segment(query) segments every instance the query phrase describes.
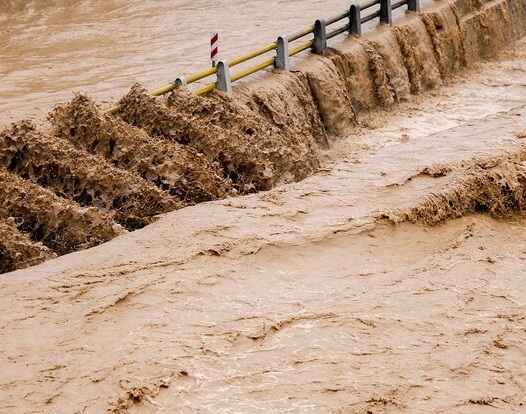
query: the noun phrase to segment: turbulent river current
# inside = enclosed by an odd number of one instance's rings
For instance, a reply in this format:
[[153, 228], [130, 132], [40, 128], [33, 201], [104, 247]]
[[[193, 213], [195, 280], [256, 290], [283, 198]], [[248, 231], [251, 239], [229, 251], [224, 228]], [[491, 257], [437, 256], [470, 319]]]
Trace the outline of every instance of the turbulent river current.
[[[305, 52], [292, 59], [292, 71], [268, 70], [235, 84], [233, 97], [217, 91], [202, 97], [183, 87], [159, 99], [147, 91], [209, 66], [209, 31], [220, 31], [220, 54], [228, 60], [312, 24], [315, 19], [340, 14], [349, 4], [319, 1], [94, 1], [0, 1], [0, 274], [0, 413], [161, 413], [282, 413], [522, 412], [526, 406], [526, 329], [526, 253], [524, 246], [526, 183], [526, 6], [522, 0], [450, 0], [423, 2], [421, 14], [397, 10], [393, 27], [369, 21], [362, 37], [344, 35], [331, 40], [325, 57]], [[113, 116], [103, 111], [117, 102], [121, 109]]]

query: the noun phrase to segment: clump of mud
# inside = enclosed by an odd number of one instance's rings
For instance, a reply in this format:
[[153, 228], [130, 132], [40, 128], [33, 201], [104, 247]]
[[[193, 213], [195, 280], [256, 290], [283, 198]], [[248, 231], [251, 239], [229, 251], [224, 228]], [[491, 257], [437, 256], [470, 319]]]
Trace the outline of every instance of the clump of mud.
[[[473, 2], [469, 4], [462, 4], [462, 1], [458, 1], [456, 5], [468, 12], [462, 14], [458, 19], [462, 34], [465, 59], [468, 65], [477, 61], [481, 58], [490, 58], [500, 51], [505, 42], [513, 37], [515, 30], [511, 28], [510, 24], [512, 21], [519, 24], [519, 26], [524, 26], [524, 20], [520, 23], [520, 15], [526, 10], [523, 1], [521, 14], [513, 5], [514, 2], [510, 1]], [[510, 9], [517, 14], [510, 18]]]
[[510, 31], [509, 33], [510, 39], [518, 39], [522, 36], [526, 34], [526, 8], [523, 0], [508, 0], [508, 2], [510, 21], [508, 27]]
[[[395, 30], [383, 27], [373, 33], [374, 37], [371, 38], [371, 44], [376, 52], [381, 56], [385, 72], [389, 83], [393, 89], [396, 101], [406, 101], [410, 98], [411, 88], [408, 72], [409, 68], [406, 68], [402, 53]], [[370, 54], [371, 58], [375, 58], [376, 54]]]
[[368, 42], [364, 42], [364, 49], [368, 58], [369, 68], [372, 74], [372, 78], [374, 86], [374, 91], [379, 105], [386, 107], [391, 106], [395, 101], [395, 90], [390, 82], [387, 69], [381, 56], [375, 48], [373, 43]]
[[21, 121], [0, 133], [0, 165], [21, 176], [55, 192], [59, 196], [73, 200], [84, 206], [93, 206], [111, 215], [114, 220], [131, 230], [143, 227], [148, 224], [153, 216], [179, 208], [179, 204], [155, 186], [130, 173], [112, 166], [103, 159], [76, 148], [68, 141], [53, 137], [37, 130], [30, 121]]
[[115, 166], [130, 171], [151, 182], [183, 202], [191, 204], [223, 198], [228, 194], [229, 182], [223, 178], [219, 168], [193, 149], [174, 142], [168, 142], [150, 137], [144, 130], [132, 126], [115, 117], [107, 116], [85, 95], [77, 94], [69, 104], [56, 107], [50, 116], [56, 134], [70, 141], [77, 146], [107, 159]]
[[191, 137], [197, 133], [193, 131], [190, 120], [177, 116], [167, 107], [162, 99], [151, 96], [143, 86], [139, 84], [134, 84], [131, 88], [130, 92], [119, 100], [120, 110], [115, 114], [127, 123], [136, 127], [144, 129], [151, 136], [179, 143], [183, 145], [187, 145], [191, 144]]
[[307, 75], [300, 71], [293, 73], [282, 71], [274, 71], [271, 78], [257, 82], [253, 82], [250, 86], [239, 90], [240, 95], [246, 96], [246, 104], [256, 113], [278, 128], [279, 134], [288, 138], [281, 145], [306, 144], [313, 148], [313, 142], [317, 143], [320, 148], [328, 148], [328, 137], [311, 91]]
[[26, 234], [20, 232], [12, 225], [4, 221], [0, 221], [0, 273], [4, 273], [38, 264], [50, 259], [56, 257], [56, 254], [42, 244], [33, 242]]
[[[180, 142], [196, 149], [214, 163], [218, 163], [240, 193], [246, 193], [270, 189], [278, 183], [301, 180], [311, 174], [319, 166], [317, 146], [312, 137], [295, 134], [279, 129], [265, 118], [253, 111], [237, 99], [219, 92], [212, 93], [205, 97], [199, 97], [185, 88], [179, 88], [168, 99], [169, 108], [159, 100], [149, 96], [141, 86], [135, 85], [127, 96], [120, 101], [122, 108], [120, 115], [125, 121], [146, 129], [150, 134], [162, 137], [166, 140]], [[283, 121], [293, 121], [283, 115]]]
[[32, 240], [43, 243], [48, 248], [59, 254], [63, 254], [97, 245], [109, 240], [122, 233], [122, 229], [107, 215], [94, 208], [81, 207], [77, 203], [58, 197], [52, 192], [22, 178], [0, 167], [0, 220], [6, 220], [14, 222], [19, 231], [29, 234]]
[[382, 216], [394, 222], [401, 222], [405, 221], [434, 225], [449, 219], [458, 218], [473, 213], [487, 213], [498, 218], [526, 210], [526, 151], [523, 150], [520, 154], [502, 159], [479, 162], [472, 166], [455, 172], [452, 178], [443, 188], [427, 196], [415, 205], [405, 209], [390, 212]]

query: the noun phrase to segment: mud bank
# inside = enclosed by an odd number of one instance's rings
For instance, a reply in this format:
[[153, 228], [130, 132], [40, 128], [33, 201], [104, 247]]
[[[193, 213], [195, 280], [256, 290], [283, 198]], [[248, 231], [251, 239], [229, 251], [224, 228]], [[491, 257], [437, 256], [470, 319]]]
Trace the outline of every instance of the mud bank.
[[[80, 93], [70, 103], [56, 108], [50, 116], [55, 143], [43, 132], [23, 123], [2, 133], [4, 174], [17, 174], [16, 185], [32, 194], [39, 191], [35, 186], [46, 187], [46, 197], [55, 197], [62, 203], [73, 203], [69, 210], [88, 208], [100, 214], [107, 229], [116, 229], [116, 222], [131, 230], [147, 225], [158, 214], [185, 206], [235, 195], [252, 193], [306, 178], [322, 165], [324, 152], [338, 136], [352, 133], [362, 114], [391, 108], [399, 102], [407, 102], [415, 95], [440, 86], [461, 69], [493, 56], [510, 42], [526, 33], [526, 5], [520, 0], [471, 1], [454, 0], [433, 4], [418, 14], [410, 13], [395, 23], [396, 27], [380, 27], [362, 38], [350, 37], [329, 51], [326, 58], [311, 56], [289, 72], [276, 71], [256, 81], [236, 86], [234, 98], [215, 91], [206, 97], [195, 96], [185, 89], [178, 90], [165, 99], [152, 99], [137, 85], [121, 100], [122, 110], [118, 117], [108, 116], [90, 99]], [[59, 254], [103, 242], [120, 231], [103, 231], [104, 235], [66, 240], [70, 233], [59, 230], [54, 224], [44, 231], [36, 223], [43, 222], [32, 209], [26, 209], [25, 225], [13, 215], [11, 207], [1, 213], [34, 242], [42, 241]], [[6, 193], [12, 189], [5, 180], [0, 186]], [[89, 235], [92, 229], [87, 223], [85, 234]]]

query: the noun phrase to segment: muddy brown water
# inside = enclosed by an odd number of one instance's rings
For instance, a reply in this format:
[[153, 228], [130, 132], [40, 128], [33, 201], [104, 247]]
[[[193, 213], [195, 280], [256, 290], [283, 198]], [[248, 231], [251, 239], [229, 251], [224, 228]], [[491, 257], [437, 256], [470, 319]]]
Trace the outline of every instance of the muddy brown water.
[[339, 14], [349, 6], [344, 2], [259, 0], [230, 2], [226, 1], [211, 2], [202, 0], [157, 2], [153, 1], [132, 2], [123, 0], [26, 1], [2, 0], [0, 4], [0, 79], [0, 95], [2, 102], [0, 110], [0, 125], [29, 116], [43, 119], [55, 104], [69, 100], [73, 91], [84, 91], [97, 100], [109, 104], [121, 98], [135, 81], [151, 89], [164, 86], [179, 76], [187, 76], [210, 66], [209, 31], [220, 31], [220, 57], [226, 59], [231, 59], [272, 42], [280, 35], [297, 31], [313, 24], [315, 19]]
[[[298, 413], [523, 412], [526, 402], [525, 342], [526, 298], [524, 236], [524, 184], [526, 180], [526, 42], [524, 38], [495, 55], [501, 37], [520, 38], [520, 26], [501, 23], [520, 21], [520, 2], [441, 2], [428, 9], [422, 21], [408, 15], [395, 30], [381, 28], [360, 41], [345, 41], [325, 59], [305, 58], [301, 74], [277, 74], [257, 79], [238, 89], [236, 100], [219, 95], [202, 100], [183, 92], [165, 105], [134, 88], [124, 99], [125, 110], [119, 118], [106, 118], [83, 96], [69, 102], [53, 113], [54, 136], [25, 123], [0, 137], [3, 178], [15, 173], [1, 200], [10, 213], [23, 206], [28, 214], [1, 220], [0, 235], [32, 263], [53, 257], [53, 250], [29, 237], [54, 235], [44, 223], [57, 225], [66, 213], [80, 218], [71, 220], [74, 237], [93, 244], [102, 235], [125, 231], [116, 223], [154, 223], [96, 247], [57, 258], [38, 266], [0, 276], [0, 393], [0, 412], [101, 412], [132, 413], [293, 412]], [[147, 151], [155, 141], [203, 154], [203, 171], [192, 178], [206, 183], [221, 170], [228, 198], [183, 208], [180, 193], [170, 195], [170, 187], [185, 188], [178, 160], [184, 150], [171, 150], [169, 158], [150, 158], [155, 171], [141, 167], [141, 159], [126, 162], [126, 149], [142, 141]], [[100, 177], [80, 162], [75, 171], [66, 156], [82, 151], [103, 160], [113, 178], [90, 195], [98, 206], [80, 204]], [[31, 2], [25, 10], [4, 1], [19, 19], [74, 10]], [[179, 210], [156, 218], [137, 215], [145, 201], [153, 209]], [[22, 178], [32, 181], [25, 191], [7, 191]], [[134, 177], [121, 210], [122, 181]], [[57, 156], [57, 164], [38, 154], [40, 146]], [[98, 231], [77, 231], [83, 220], [89, 220]]]

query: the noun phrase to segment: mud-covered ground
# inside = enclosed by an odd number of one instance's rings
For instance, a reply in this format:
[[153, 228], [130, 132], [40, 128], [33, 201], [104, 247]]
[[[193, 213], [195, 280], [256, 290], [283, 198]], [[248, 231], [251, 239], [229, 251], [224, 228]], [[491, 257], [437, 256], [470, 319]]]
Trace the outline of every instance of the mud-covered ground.
[[[299, 413], [524, 412], [526, 405], [526, 303], [525, 256], [523, 238], [526, 171], [526, 42], [524, 38], [488, 62], [476, 64], [473, 49], [492, 51], [493, 40], [485, 37], [469, 51], [440, 46], [459, 45], [454, 29], [441, 31], [448, 11], [392, 31], [381, 30], [364, 41], [348, 45], [355, 53], [330, 52], [330, 60], [308, 59], [300, 76], [278, 74], [239, 90], [240, 101], [217, 95], [206, 101], [189, 96], [188, 113], [176, 98], [166, 107], [148, 98], [137, 86], [121, 101], [125, 108], [118, 118], [108, 118], [83, 94], [53, 111], [49, 133], [25, 121], [0, 133], [0, 158], [3, 162], [0, 234], [11, 253], [7, 265], [20, 266], [20, 252], [28, 258], [26, 265], [99, 242], [120, 235], [105, 244], [48, 261], [42, 265], [0, 276], [0, 412], [12, 413], [295, 412]], [[89, 174], [91, 158], [113, 178], [90, 193], [102, 172]], [[202, 173], [188, 176], [202, 184], [187, 186], [184, 162], [195, 160]], [[221, 199], [195, 205], [185, 188], [200, 189], [199, 196]], [[415, 37], [438, 29], [422, 49], [413, 42]], [[253, 150], [244, 134], [257, 136], [260, 151]], [[306, 161], [301, 166], [289, 150], [291, 143]], [[210, 111], [210, 102], [221, 102], [223, 112]], [[488, 15], [505, 15], [497, 2]], [[281, 114], [311, 116], [307, 123], [292, 115], [288, 121]], [[366, 75], [340, 76], [360, 67]], [[211, 131], [215, 139], [205, 148], [204, 136]], [[252, 151], [249, 165], [239, 155]], [[369, 82], [360, 93], [358, 79]], [[283, 152], [270, 145], [278, 138]], [[140, 152], [148, 162], [129, 156]], [[156, 218], [161, 210], [177, 210]], [[416, 54], [429, 60], [411, 60]], [[156, 145], [168, 150], [154, 153]]]

